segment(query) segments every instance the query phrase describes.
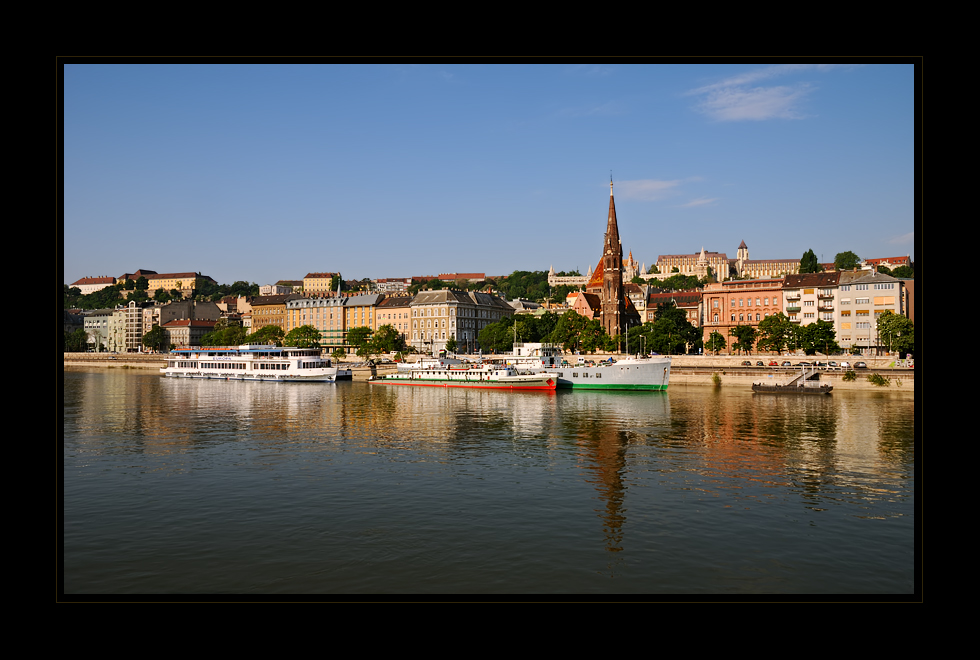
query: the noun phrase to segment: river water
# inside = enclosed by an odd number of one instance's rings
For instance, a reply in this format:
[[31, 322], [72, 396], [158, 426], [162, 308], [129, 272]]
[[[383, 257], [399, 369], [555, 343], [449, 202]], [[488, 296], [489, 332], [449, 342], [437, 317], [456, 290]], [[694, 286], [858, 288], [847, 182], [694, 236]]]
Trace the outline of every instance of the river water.
[[760, 395], [736, 387], [676, 386], [666, 392], [508, 392], [381, 386], [361, 382], [330, 384], [273, 384], [166, 379], [151, 370], [77, 370], [64, 372], [63, 501], [63, 589], [65, 594], [225, 594], [241, 596], [444, 594], [450, 596], [503, 594], [725, 597], [759, 595], [908, 595], [916, 592], [914, 396], [908, 393], [843, 391], [826, 396]]

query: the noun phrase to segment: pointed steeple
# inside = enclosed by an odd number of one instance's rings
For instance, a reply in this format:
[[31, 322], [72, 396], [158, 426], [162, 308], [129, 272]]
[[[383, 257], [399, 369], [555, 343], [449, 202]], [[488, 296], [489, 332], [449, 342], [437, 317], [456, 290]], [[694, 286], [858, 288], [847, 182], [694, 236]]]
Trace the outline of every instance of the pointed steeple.
[[610, 198], [605, 241], [605, 247], [604, 254], [612, 254], [622, 260], [622, 249], [619, 235], [613, 191], [613, 182], [610, 178]]

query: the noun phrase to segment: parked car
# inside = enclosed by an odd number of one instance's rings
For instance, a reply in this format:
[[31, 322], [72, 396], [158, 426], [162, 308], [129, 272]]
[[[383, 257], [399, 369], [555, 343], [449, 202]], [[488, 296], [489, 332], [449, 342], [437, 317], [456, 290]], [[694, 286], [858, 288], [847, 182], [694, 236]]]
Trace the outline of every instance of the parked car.
[[762, 361], [757, 361], [756, 364], [756, 366], [761, 366], [759, 367], [765, 366], [764, 362]]
[[779, 366], [779, 364], [777, 361], [773, 360], [771, 360], [768, 365], [769, 366]]
[[842, 361], [839, 366], [845, 369], [850, 368], [850, 363], [846, 361]]
[[861, 368], [859, 369], [867, 368], [867, 366], [865, 362], [861, 361], [862, 362], [857, 362], [854, 364], [854, 368]]
[[741, 366], [752, 366], [752, 365], [751, 361], [745, 360], [746, 361], [742, 361]]
[[811, 366], [811, 363], [806, 361], [802, 361], [797, 363], [797, 366]]
[[837, 367], [839, 366], [837, 362], [835, 361], [830, 361], [826, 364], [830, 367]]
[[782, 362], [781, 366], [786, 367], [791, 367], [792, 365], [793, 364], [789, 361], [786, 361]]

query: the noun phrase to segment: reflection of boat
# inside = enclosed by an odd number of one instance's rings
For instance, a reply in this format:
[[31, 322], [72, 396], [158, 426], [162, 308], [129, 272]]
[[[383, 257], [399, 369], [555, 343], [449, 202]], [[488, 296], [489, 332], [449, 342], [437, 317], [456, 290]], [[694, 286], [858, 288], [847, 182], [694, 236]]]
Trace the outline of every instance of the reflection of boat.
[[513, 367], [490, 365], [470, 367], [419, 367], [372, 378], [368, 381], [373, 384], [492, 389], [555, 390], [557, 383], [557, 379], [554, 373], [540, 372], [535, 373], [519, 371]]
[[561, 348], [553, 344], [527, 343], [515, 343], [514, 355], [504, 358], [504, 362], [520, 369], [555, 372], [558, 377], [558, 388], [612, 390], [667, 390], [672, 360], [668, 357], [631, 357], [615, 361], [588, 364], [583, 361], [574, 365], [564, 361]]
[[174, 349], [168, 358], [167, 367], [161, 369], [161, 374], [171, 377], [253, 381], [292, 382], [334, 382], [338, 371], [329, 360], [322, 357], [319, 349], [304, 349], [292, 347], [279, 347], [264, 345], [242, 345], [237, 347], [195, 347]]
[[781, 383], [766, 383], [762, 381], [753, 382], [752, 388], [753, 392], [766, 393], [791, 393], [814, 394], [829, 394], [833, 387], [827, 383], [820, 383], [820, 374], [816, 369], [812, 369], [809, 374], [804, 367], [801, 372], [788, 381]]

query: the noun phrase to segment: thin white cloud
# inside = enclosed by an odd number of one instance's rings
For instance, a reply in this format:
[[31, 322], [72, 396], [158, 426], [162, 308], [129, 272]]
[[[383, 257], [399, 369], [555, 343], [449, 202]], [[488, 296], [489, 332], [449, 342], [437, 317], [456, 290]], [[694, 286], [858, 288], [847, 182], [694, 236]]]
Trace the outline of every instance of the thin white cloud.
[[711, 92], [698, 106], [699, 111], [710, 116], [718, 121], [733, 121], [783, 119], [801, 119], [805, 115], [798, 110], [799, 102], [810, 90], [807, 84], [795, 87], [780, 86], [764, 88], [760, 87], [748, 89], [732, 88]]
[[798, 83], [791, 85], [759, 86], [759, 82], [808, 71], [824, 72], [847, 65], [809, 64], [791, 64], [772, 66], [737, 74], [716, 82], [688, 91], [686, 96], [697, 96], [701, 99], [693, 108], [717, 121], [756, 121], [774, 119], [801, 119], [807, 116], [801, 109], [803, 99], [815, 89], [810, 83]]
[[596, 106], [572, 108], [565, 108], [558, 113], [565, 116], [578, 117], [622, 115], [625, 111], [618, 102], [611, 101]]
[[912, 244], [914, 241], [914, 232], [910, 232], [905, 234], [894, 237], [888, 240], [888, 244]]
[[686, 179], [666, 180], [654, 180], [650, 179], [644, 180], [618, 181], [614, 182], [614, 194], [620, 198], [644, 201], [658, 201], [678, 194], [680, 186], [686, 182], [699, 180], [698, 176]]
[[720, 198], [699, 198], [686, 203], [678, 205], [677, 208], [688, 208], [713, 204], [715, 202]]

